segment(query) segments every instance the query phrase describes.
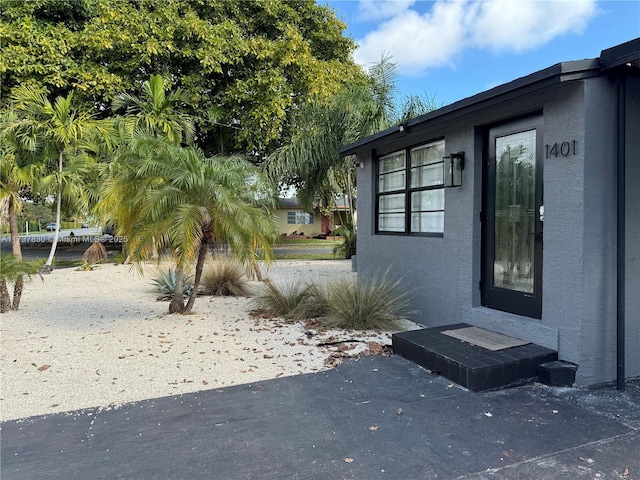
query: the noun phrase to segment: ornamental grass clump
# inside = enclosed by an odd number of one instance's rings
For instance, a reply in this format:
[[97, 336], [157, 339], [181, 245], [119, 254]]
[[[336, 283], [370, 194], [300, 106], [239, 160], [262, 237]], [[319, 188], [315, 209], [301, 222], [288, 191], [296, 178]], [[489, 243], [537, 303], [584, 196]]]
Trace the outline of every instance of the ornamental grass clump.
[[337, 279], [328, 283], [324, 292], [325, 297], [324, 302], [329, 308], [322, 322], [327, 326], [335, 328], [366, 330], [390, 330], [398, 327], [398, 321], [409, 312], [410, 294], [402, 289], [399, 281], [392, 282], [384, 276], [377, 279], [366, 280], [348, 279]]
[[254, 298], [252, 302], [253, 307], [261, 314], [293, 320], [297, 320], [321, 316], [326, 312], [323, 304], [324, 298], [317, 298], [318, 291], [315, 285], [301, 283], [293, 279], [277, 282], [277, 283], [270, 280], [265, 280]]
[[202, 276], [200, 288], [204, 295], [225, 296], [249, 296], [250, 292], [248, 283], [242, 265], [235, 261], [228, 259], [222, 260], [213, 260], [205, 266]]

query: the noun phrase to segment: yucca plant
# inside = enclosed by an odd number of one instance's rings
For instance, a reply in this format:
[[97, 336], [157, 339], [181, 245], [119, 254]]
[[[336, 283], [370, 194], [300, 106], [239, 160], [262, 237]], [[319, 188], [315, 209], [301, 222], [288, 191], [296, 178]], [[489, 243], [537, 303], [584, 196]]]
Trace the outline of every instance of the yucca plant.
[[[160, 269], [157, 274], [158, 276], [152, 279], [152, 283], [157, 286], [161, 294], [158, 300], [169, 300], [174, 297], [176, 288], [176, 273], [174, 268]], [[192, 279], [192, 275], [184, 279], [182, 297], [188, 297], [191, 293], [193, 288]]]
[[368, 330], [389, 330], [397, 327], [397, 321], [404, 315], [408, 313], [410, 294], [402, 289], [399, 281], [391, 282], [385, 276], [370, 280], [346, 279], [336, 279], [327, 284], [323, 294], [326, 295], [324, 302], [328, 310], [323, 322], [326, 326], [338, 328]]
[[201, 281], [201, 285], [202, 293], [206, 295], [223, 296], [249, 296], [249, 286], [242, 265], [239, 263], [230, 259], [225, 259], [221, 260], [215, 260], [209, 263], [205, 266]]

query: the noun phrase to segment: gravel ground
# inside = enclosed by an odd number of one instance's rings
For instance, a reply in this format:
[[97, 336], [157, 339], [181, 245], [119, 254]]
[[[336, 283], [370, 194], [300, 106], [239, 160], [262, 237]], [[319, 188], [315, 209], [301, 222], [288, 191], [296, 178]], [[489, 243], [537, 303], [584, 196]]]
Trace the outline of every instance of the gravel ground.
[[[318, 371], [329, 368], [342, 356], [355, 356], [369, 350], [379, 353], [382, 346], [391, 344], [390, 332], [317, 331], [305, 322], [290, 323], [277, 319], [258, 318], [250, 315], [250, 299], [230, 297], [199, 297], [190, 315], [168, 315], [168, 302], [156, 301], [157, 292], [150, 283], [154, 267], [147, 267], [144, 275], [127, 265], [105, 265], [93, 271], [58, 269], [41, 279], [37, 277], [26, 285], [20, 309], [0, 315], [0, 421], [93, 407], [115, 408], [128, 402]], [[302, 281], [307, 279], [320, 280], [354, 275], [349, 261], [279, 261], [264, 273], [273, 280]], [[338, 340], [358, 340], [329, 346], [319, 345]]]

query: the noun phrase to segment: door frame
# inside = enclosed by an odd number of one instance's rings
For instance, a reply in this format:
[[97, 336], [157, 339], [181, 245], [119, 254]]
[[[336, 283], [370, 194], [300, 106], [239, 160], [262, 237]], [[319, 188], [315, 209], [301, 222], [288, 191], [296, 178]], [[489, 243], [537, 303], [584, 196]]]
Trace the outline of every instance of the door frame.
[[[480, 296], [482, 306], [532, 318], [541, 319], [542, 310], [543, 222], [540, 218], [539, 212], [543, 202], [543, 118], [541, 113], [486, 127], [484, 131], [482, 196], [481, 269]], [[500, 137], [536, 129], [535, 193], [534, 232], [534, 262], [533, 269], [534, 281], [532, 293], [525, 292], [498, 287], [494, 285], [493, 276], [495, 256], [495, 222], [494, 218], [495, 200], [496, 161], [495, 156], [495, 139]]]

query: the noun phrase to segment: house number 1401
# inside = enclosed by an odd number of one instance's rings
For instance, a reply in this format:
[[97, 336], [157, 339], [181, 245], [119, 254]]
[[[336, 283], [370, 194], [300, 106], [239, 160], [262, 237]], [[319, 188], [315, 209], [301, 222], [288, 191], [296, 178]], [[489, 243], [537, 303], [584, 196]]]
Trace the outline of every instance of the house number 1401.
[[556, 157], [561, 156], [566, 157], [570, 155], [576, 155], [576, 150], [577, 142], [575, 139], [570, 141], [566, 141], [559, 143], [557, 142], [553, 144], [545, 144], [545, 158]]

